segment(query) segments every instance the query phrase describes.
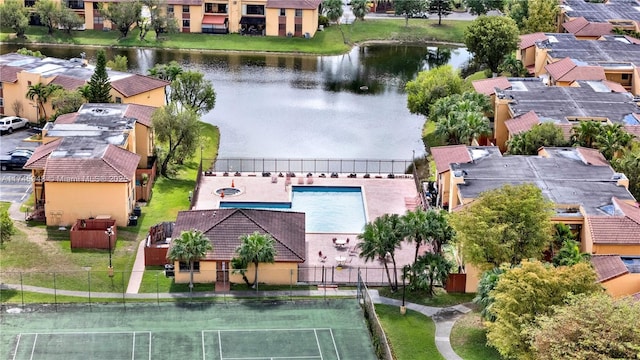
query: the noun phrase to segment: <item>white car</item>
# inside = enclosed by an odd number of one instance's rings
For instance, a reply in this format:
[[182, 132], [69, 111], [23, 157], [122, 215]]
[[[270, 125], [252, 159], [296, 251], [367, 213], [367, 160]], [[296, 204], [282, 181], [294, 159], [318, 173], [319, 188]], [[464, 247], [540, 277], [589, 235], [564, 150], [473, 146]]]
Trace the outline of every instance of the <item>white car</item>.
[[0, 132], [6, 132], [11, 133], [15, 130], [27, 127], [28, 122], [26, 119], [14, 116], [9, 116], [0, 119]]

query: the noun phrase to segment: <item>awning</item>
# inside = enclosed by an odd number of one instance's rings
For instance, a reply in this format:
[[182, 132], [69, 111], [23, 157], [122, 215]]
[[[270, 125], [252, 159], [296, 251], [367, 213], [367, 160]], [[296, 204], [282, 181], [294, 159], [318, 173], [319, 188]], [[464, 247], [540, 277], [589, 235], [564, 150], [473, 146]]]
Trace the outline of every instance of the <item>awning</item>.
[[263, 17], [249, 17], [243, 16], [241, 19], [240, 24], [245, 25], [265, 25], [265, 18]]
[[202, 22], [202, 24], [217, 25], [223, 25], [227, 19], [227, 15], [204, 15]]

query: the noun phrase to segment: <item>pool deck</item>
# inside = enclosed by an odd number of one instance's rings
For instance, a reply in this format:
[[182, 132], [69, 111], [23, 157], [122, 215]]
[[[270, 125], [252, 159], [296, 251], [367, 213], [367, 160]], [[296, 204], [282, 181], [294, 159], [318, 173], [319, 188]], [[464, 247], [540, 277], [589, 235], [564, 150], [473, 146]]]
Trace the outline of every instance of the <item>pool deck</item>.
[[[313, 177], [311, 182], [307, 177], [291, 177], [291, 185], [285, 185], [286, 177], [276, 177], [275, 184], [271, 177], [253, 176], [246, 174], [239, 176], [223, 176], [221, 172], [214, 176], [202, 176], [199, 190], [193, 209], [218, 209], [220, 201], [261, 202], [289, 202], [291, 198], [291, 186], [359, 186], [362, 190], [367, 222], [387, 213], [403, 214], [415, 208], [418, 195], [413, 177], [408, 176], [391, 179], [374, 177], [367, 179], [360, 174], [355, 178], [349, 178], [347, 174], [339, 174], [338, 178], [325, 178]], [[345, 268], [369, 267], [380, 268], [384, 265], [379, 259], [365, 264], [364, 260], [355, 254], [350, 255], [349, 249], [358, 243], [357, 233], [306, 233], [306, 261], [302, 266], [309, 267], [331, 267], [337, 265], [336, 257], [341, 256], [345, 257], [347, 262]], [[396, 261], [398, 268], [413, 261], [415, 249], [413, 244], [403, 243], [402, 248], [396, 251]], [[232, 185], [243, 191], [238, 195], [220, 197], [215, 191], [220, 188], [231, 187]], [[341, 248], [335, 247], [332, 241], [333, 237], [340, 238], [350, 238], [349, 244]], [[323, 263], [318, 255], [320, 251], [328, 258]]]

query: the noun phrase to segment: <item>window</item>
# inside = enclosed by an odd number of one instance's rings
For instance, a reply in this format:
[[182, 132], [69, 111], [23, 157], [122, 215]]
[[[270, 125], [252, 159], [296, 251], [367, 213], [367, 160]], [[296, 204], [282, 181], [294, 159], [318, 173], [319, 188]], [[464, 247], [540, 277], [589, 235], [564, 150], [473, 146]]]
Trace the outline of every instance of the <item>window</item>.
[[115, 103], [122, 103], [122, 98], [120, 97], [115, 97]]
[[621, 74], [621, 79], [624, 80], [630, 80], [631, 75], [629, 74]]
[[98, 2], [94, 2], [93, 5], [93, 9], [95, 10], [99, 10], [100, 8], [99, 4], [101, 3]]
[[167, 5], [167, 13], [169, 14], [173, 14], [174, 12], [174, 5]]
[[246, 7], [245, 8], [244, 15], [264, 15], [264, 5], [242, 5]]
[[32, 82], [31, 81], [27, 81], [27, 85], [30, 86], [32, 85]]
[[102, 24], [104, 22], [104, 18], [100, 16], [94, 16], [94, 24]]
[[280, 9], [280, 16], [286, 16], [286, 9]]
[[206, 3], [205, 6], [205, 11], [206, 13], [210, 13], [214, 12], [213, 9], [213, 5], [215, 4], [210, 3]]
[[187, 28], [190, 27], [190, 20], [183, 20], [182, 23], [183, 23], [183, 27]]
[[4, 99], [2, 98], [0, 98], [0, 107], [3, 107], [4, 105]]
[[295, 12], [295, 17], [302, 17], [302, 10], [300, 9], [296, 9]]
[[182, 11], [183, 13], [187, 13], [191, 12], [189, 10], [189, 6], [185, 5], [183, 5], [182, 7]]
[[[189, 264], [186, 262], [180, 262], [179, 264], [179, 268], [180, 272], [188, 272], [189, 270]], [[201, 262], [197, 261], [193, 263], [194, 267], [194, 272], [199, 272], [200, 270], [200, 263]]]

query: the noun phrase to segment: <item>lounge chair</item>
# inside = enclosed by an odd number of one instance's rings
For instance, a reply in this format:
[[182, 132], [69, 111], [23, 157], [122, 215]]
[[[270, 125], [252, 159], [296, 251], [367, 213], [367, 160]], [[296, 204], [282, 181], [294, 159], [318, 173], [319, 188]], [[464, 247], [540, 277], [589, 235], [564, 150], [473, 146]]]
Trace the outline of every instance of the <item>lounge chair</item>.
[[326, 262], [327, 258], [326, 254], [325, 256], [320, 250], [318, 254], [319, 256], [319, 260], [322, 262]]

